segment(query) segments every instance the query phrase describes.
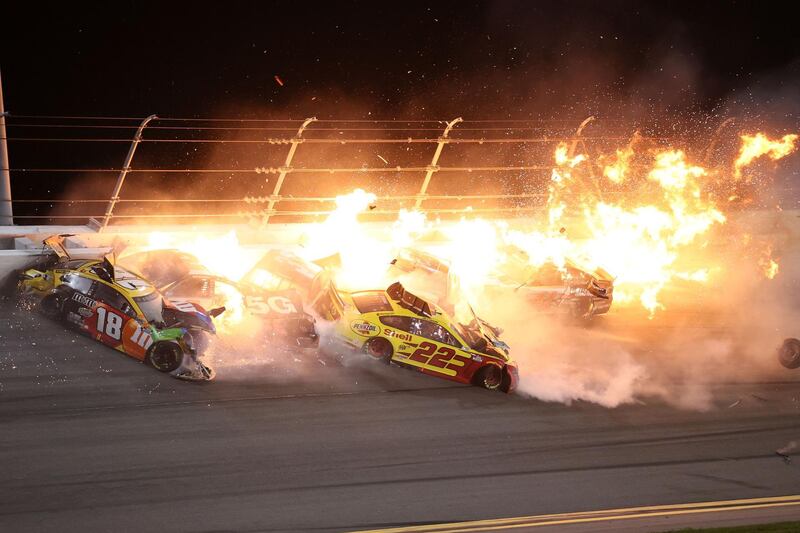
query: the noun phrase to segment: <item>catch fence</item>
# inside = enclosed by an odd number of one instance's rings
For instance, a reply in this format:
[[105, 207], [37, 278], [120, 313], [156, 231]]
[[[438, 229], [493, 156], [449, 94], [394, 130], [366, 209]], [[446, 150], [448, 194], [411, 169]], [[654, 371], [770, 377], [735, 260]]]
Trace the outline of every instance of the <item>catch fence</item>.
[[[640, 126], [622, 121], [589, 117], [582, 121], [472, 120], [333, 120], [310, 118], [304, 120], [153, 117], [108, 117], [7, 115], [7, 124], [15, 222], [20, 223], [92, 223], [99, 227], [118, 222], [202, 222], [263, 224], [312, 220], [332, 212], [337, 196], [361, 187], [376, 194], [375, 202], [364, 214], [377, 220], [394, 218], [401, 209], [419, 209], [439, 217], [460, 216], [466, 212], [505, 217], [527, 215], [540, 210], [545, 203], [555, 147], [565, 142], [569, 155], [611, 153], [627, 144], [636, 130], [642, 139], [667, 145], [674, 139], [658, 134], [642, 135]], [[729, 122], [723, 122], [707, 143], [705, 157], [710, 157]]]

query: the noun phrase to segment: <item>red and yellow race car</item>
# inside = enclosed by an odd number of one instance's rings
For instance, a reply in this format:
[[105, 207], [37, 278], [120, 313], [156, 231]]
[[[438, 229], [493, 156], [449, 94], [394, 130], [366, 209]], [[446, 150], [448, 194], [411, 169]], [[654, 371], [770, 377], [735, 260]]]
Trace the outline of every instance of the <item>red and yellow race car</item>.
[[376, 359], [414, 368], [423, 373], [466, 384], [473, 384], [487, 389], [511, 392], [516, 388], [519, 379], [516, 363], [511, 359], [509, 346], [498, 338], [500, 331], [471, 313], [469, 324], [461, 323], [449, 315], [441, 308], [407, 291], [397, 281], [384, 291], [367, 291], [341, 294], [344, 305], [344, 315], [336, 322], [336, 333], [348, 346], [365, 352]]

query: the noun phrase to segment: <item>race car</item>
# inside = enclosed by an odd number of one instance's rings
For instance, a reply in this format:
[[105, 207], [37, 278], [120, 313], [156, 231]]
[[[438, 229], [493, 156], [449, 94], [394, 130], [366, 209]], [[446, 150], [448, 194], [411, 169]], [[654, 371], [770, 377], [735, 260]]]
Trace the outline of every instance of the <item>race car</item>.
[[318, 346], [319, 338], [316, 331], [314, 318], [303, 310], [303, 305], [297, 290], [290, 288], [270, 288], [259, 286], [245, 280], [238, 282], [214, 274], [193, 255], [176, 250], [154, 250], [129, 255], [120, 259], [120, 263], [134, 269], [148, 279], [169, 299], [190, 300], [207, 307], [225, 306], [232, 322], [236, 322], [241, 317], [234, 314], [242, 312], [249, 317], [258, 319], [258, 330], [267, 344], [287, 348], [297, 348], [314, 351]]
[[243, 281], [252, 285], [272, 290], [296, 290], [300, 296], [304, 306], [316, 314], [320, 319], [330, 322], [338, 320], [341, 316], [344, 305], [341, 299], [329, 272], [316, 264], [305, 260], [290, 251], [273, 249], [266, 253], [264, 257], [243, 277]]
[[[574, 318], [585, 319], [609, 312], [613, 300], [613, 278], [601, 268], [593, 272], [582, 269], [569, 259], [560, 267], [551, 261], [536, 267], [531, 265], [526, 254], [517, 248], [510, 247], [505, 250], [507, 260], [500, 264], [484, 288], [490, 298], [502, 298], [514, 294], [520, 294], [540, 312], [567, 315]], [[459, 281], [446, 262], [427, 252], [406, 248], [400, 250], [390, 266], [389, 274], [402, 281], [407, 280], [412, 286], [447, 309], [458, 299]]]
[[342, 317], [337, 323], [336, 331], [346, 344], [354, 349], [361, 350], [376, 359], [414, 368], [423, 373], [466, 384], [473, 384], [487, 389], [511, 392], [517, 387], [519, 370], [509, 354], [509, 346], [498, 339], [500, 331], [473, 315], [469, 324], [459, 323], [438, 306], [407, 291], [400, 282], [395, 282], [384, 291], [365, 291], [341, 294], [346, 307]]
[[64, 234], [47, 238], [44, 242], [56, 256], [47, 257], [34, 268], [29, 268], [19, 273], [17, 287], [21, 300], [33, 303], [47, 317], [63, 321], [89, 336], [153, 367], [181, 379], [196, 381], [209, 381], [215, 377], [215, 372], [201, 361], [204, 335], [216, 333], [212, 318], [221, 314], [225, 308], [212, 309], [208, 313], [199, 305], [186, 301], [169, 301], [150, 283], [127, 270], [114, 266], [107, 257], [100, 259], [72, 259], [64, 246]]

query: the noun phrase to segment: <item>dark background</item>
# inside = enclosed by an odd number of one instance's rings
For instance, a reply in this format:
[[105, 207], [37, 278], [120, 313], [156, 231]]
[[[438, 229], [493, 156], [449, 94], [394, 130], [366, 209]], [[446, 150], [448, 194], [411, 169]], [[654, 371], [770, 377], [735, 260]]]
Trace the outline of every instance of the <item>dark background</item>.
[[[789, 4], [774, 2], [530, 2], [526, 1], [442, 2], [201, 2], [17, 3], [3, 7], [0, 46], [6, 110], [11, 112], [9, 137], [132, 137], [131, 130], [24, 127], [38, 121], [14, 115], [56, 115], [196, 117], [363, 119], [529, 119], [542, 130], [506, 132], [523, 136], [564, 127], [570, 131], [589, 114], [601, 118], [605, 133], [621, 122], [652, 132], [705, 139], [725, 116], [736, 116], [741, 124], [754, 123], [778, 133], [798, 128], [800, 52]], [[244, 146], [150, 145], [136, 154], [135, 166], [150, 168], [252, 168], [257, 165], [280, 166], [286, 148]], [[119, 168], [128, 143], [69, 143], [10, 141], [11, 168]], [[108, 198], [115, 175], [16, 173], [12, 173], [15, 199], [78, 195]], [[133, 189], [151, 194], [209, 191], [268, 195], [275, 177], [144, 175]], [[282, 131], [158, 131], [159, 121], [146, 137], [264, 138], [292, 136], [296, 123]], [[379, 165], [375, 149], [359, 147], [347, 154], [318, 151], [308, 165], [330, 162], [360, 166]], [[380, 193], [414, 192], [421, 177], [406, 187], [401, 176], [385, 175], [371, 184]], [[530, 153], [501, 153], [503, 164], [530, 163]], [[445, 164], [456, 165], [470, 157], [448, 146]], [[402, 164], [427, 165], [433, 146], [424, 146], [419, 156]], [[432, 124], [430, 131], [398, 132], [399, 136], [437, 136], [442, 125]], [[481, 176], [465, 177], [465, 190], [485, 189]], [[343, 185], [336, 180], [316, 192], [331, 195]], [[16, 213], [46, 213], [30, 206], [17, 205]], [[493, 135], [485, 131], [470, 132], [462, 126], [462, 137]], [[42, 119], [38, 123], [75, 124], [80, 121]], [[394, 167], [402, 154], [382, 153]], [[294, 195], [310, 193], [295, 180]], [[514, 184], [499, 188], [505, 192], [521, 190]], [[105, 122], [129, 126], [137, 121]], [[367, 186], [353, 176], [352, 185]]]
[[[714, 110], [730, 99], [765, 106], [767, 102], [751, 102], [748, 89], [755, 87], [796, 92], [798, 74], [796, 23], [787, 3], [777, 2], [499, 1], [375, 2], [119, 2], [105, 3], [11, 3], [3, 8], [2, 65], [7, 109], [16, 113], [145, 116], [153, 112], [168, 116], [270, 115], [296, 118], [308, 116], [406, 118], [488, 118], [541, 116], [578, 117], [635, 101], [640, 107]], [[273, 78], [276, 74], [285, 82], [281, 88]]]

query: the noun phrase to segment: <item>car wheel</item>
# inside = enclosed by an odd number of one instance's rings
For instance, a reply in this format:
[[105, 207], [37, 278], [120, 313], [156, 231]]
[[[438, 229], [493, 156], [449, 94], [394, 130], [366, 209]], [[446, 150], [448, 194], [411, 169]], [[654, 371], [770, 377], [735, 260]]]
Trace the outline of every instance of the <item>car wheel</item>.
[[494, 365], [486, 365], [477, 371], [473, 380], [473, 384], [489, 390], [500, 390], [503, 384], [503, 371], [498, 367]]
[[171, 342], [159, 342], [148, 352], [146, 359], [147, 363], [158, 371], [167, 373], [175, 371], [181, 366], [183, 359], [183, 352], [178, 344]]
[[64, 298], [59, 294], [49, 294], [41, 300], [39, 306], [42, 314], [46, 317], [52, 319], [59, 319], [63, 312]]
[[393, 353], [393, 348], [390, 342], [386, 339], [378, 337], [369, 340], [364, 345], [363, 349], [369, 356], [382, 361], [388, 364], [391, 360]]
[[789, 369], [795, 369], [800, 367], [800, 340], [793, 338], [785, 339], [779, 351], [779, 360], [783, 366]]

